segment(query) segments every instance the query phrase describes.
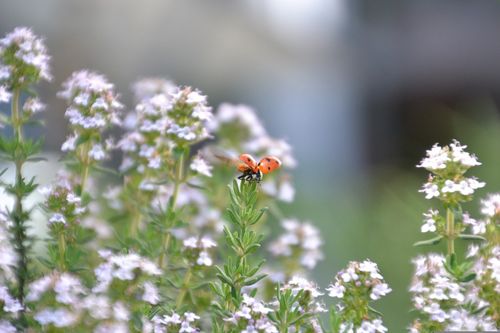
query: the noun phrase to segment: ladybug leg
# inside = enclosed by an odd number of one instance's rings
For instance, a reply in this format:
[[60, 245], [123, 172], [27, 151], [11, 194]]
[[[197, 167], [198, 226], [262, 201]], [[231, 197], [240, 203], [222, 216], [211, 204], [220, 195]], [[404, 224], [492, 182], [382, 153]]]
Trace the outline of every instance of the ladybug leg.
[[237, 179], [242, 180], [246, 177], [246, 174], [244, 173], [242, 174], [241, 175], [237, 177]]

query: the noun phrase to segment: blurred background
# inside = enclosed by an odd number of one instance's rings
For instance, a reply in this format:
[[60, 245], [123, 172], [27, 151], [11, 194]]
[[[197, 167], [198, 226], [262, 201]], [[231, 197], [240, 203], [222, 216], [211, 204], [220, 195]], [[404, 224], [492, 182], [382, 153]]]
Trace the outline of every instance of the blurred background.
[[[500, 189], [500, 5], [498, 1], [285, 0], [184, 0], [100, 1], [47, 0], [43, 1], [0, 0], [0, 36], [20, 25], [32, 27], [37, 34], [45, 36], [52, 62], [54, 82], [40, 86], [42, 100], [48, 105], [46, 151], [57, 153], [66, 135], [63, 102], [54, 97], [61, 84], [75, 69], [87, 68], [101, 72], [114, 82], [128, 108], [133, 108], [130, 86], [133, 81], [148, 76], [167, 77], [178, 83], [198, 88], [208, 95], [210, 104], [215, 107], [224, 102], [248, 104], [255, 107], [272, 136], [288, 139], [300, 164], [294, 172], [297, 189], [296, 203], [286, 208], [289, 214], [312, 222], [322, 230], [326, 258], [313, 274], [322, 287], [326, 287], [336, 272], [351, 260], [371, 259], [377, 262], [394, 292], [374, 306], [385, 314], [384, 320], [391, 332], [402, 332], [410, 321], [410, 300], [407, 292], [412, 270], [410, 259], [422, 250], [412, 248], [412, 243], [425, 237], [420, 234], [421, 214], [431, 206], [417, 191], [428, 175], [414, 167], [434, 142], [445, 144], [455, 137], [470, 147], [484, 165], [471, 172], [487, 183], [487, 187], [478, 193], [479, 197]], [[55, 171], [53, 167], [38, 165], [46, 171], [48, 182]], [[472, 212], [477, 212], [477, 203], [465, 207]]]

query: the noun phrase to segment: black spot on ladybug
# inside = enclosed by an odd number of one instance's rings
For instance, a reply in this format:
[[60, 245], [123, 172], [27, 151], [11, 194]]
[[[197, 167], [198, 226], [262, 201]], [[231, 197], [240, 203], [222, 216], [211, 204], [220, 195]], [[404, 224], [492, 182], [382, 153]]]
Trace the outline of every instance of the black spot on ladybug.
[[271, 159], [270, 158], [266, 158], [267, 163], [268, 162], [271, 162]]
[[271, 169], [269, 165], [268, 168], [269, 172]]

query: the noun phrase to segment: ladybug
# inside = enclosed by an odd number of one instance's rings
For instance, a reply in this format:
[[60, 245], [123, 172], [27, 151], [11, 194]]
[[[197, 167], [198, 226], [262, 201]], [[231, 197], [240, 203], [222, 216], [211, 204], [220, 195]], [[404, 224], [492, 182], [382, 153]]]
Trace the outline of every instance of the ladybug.
[[237, 178], [241, 180], [251, 181], [255, 181], [259, 182], [262, 180], [263, 174], [267, 174], [277, 169], [281, 166], [281, 161], [277, 157], [271, 156], [265, 156], [257, 163], [255, 159], [249, 154], [242, 154], [239, 158], [239, 163], [237, 166], [238, 171], [243, 173]]

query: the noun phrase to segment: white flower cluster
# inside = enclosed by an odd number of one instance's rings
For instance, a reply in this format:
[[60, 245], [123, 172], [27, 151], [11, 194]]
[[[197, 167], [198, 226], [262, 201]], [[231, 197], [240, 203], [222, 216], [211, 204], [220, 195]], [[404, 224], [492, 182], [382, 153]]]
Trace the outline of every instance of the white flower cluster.
[[190, 169], [194, 171], [199, 174], [209, 177], [213, 176], [212, 175], [212, 166], [208, 164], [206, 160], [199, 154], [193, 158], [190, 165]]
[[133, 253], [125, 254], [114, 254], [108, 250], [102, 250], [98, 253], [105, 261], [94, 270], [97, 280], [97, 284], [93, 289], [94, 292], [98, 293], [107, 291], [114, 279], [129, 281], [133, 280], [138, 277], [138, 274], [141, 273], [150, 276], [158, 276], [162, 273], [155, 263], [150, 260]]
[[175, 93], [178, 89], [174, 82], [161, 78], [150, 77], [141, 79], [133, 83], [132, 88], [135, 100], [138, 102], [148, 99], [156, 95], [162, 94], [167, 96]]
[[293, 202], [295, 195], [295, 190], [292, 183], [288, 177], [283, 177], [278, 181], [270, 180], [266, 177], [262, 183], [262, 190], [268, 195], [284, 202], [289, 203]]
[[16, 328], [14, 327], [8, 319], [13, 319], [17, 317], [19, 312], [24, 309], [21, 303], [9, 293], [9, 289], [1, 284], [2, 272], [0, 269], [0, 332], [11, 333], [17, 332]]
[[463, 224], [466, 226], [470, 227], [472, 233], [476, 235], [484, 234], [486, 231], [486, 226], [488, 222], [489, 224], [489, 220], [478, 220], [471, 218], [469, 214], [465, 213], [463, 215]]
[[372, 300], [377, 300], [386, 295], [393, 290], [384, 281], [382, 276], [379, 271], [377, 264], [369, 260], [366, 260], [362, 262], [350, 262], [345, 270], [340, 271], [335, 278], [335, 283], [331, 285], [327, 289], [329, 292], [329, 296], [345, 300], [345, 296], [352, 294], [355, 289], [357, 294], [364, 294]]
[[143, 100], [137, 105], [135, 111], [136, 121], [133, 128], [123, 136], [121, 140], [118, 142], [118, 146], [125, 154], [121, 169], [125, 171], [135, 166], [138, 172], [143, 173], [148, 169], [157, 170], [165, 166], [164, 156], [169, 155], [173, 144], [166, 137], [166, 132], [172, 121], [168, 118], [167, 113], [172, 107], [172, 103], [169, 97], [164, 94], [159, 94]]
[[471, 167], [481, 165], [475, 156], [465, 151], [466, 145], [461, 145], [459, 141], [455, 140], [448, 146], [442, 147], [437, 143], [429, 150], [427, 150], [427, 156], [416, 167], [424, 168], [432, 172], [443, 170], [449, 168], [455, 168], [464, 171]]
[[329, 295], [331, 297], [340, 299], [340, 303], [337, 304], [338, 311], [346, 316], [345, 321], [341, 326], [340, 332], [367, 332], [371, 333], [387, 331], [380, 318], [376, 317], [371, 318], [367, 316], [361, 324], [354, 325], [355, 318], [349, 318], [350, 314], [359, 312], [364, 310], [359, 308], [360, 304], [364, 304], [366, 313], [369, 313], [368, 305], [370, 301], [377, 300], [391, 292], [392, 290], [384, 280], [379, 271], [377, 264], [369, 260], [361, 262], [349, 262], [347, 268], [338, 272], [335, 278], [335, 282], [328, 287]]
[[[51, 307], [41, 308], [34, 314], [34, 319], [43, 326], [51, 325], [57, 327], [68, 327], [78, 325], [84, 321], [86, 325], [95, 326], [94, 332], [129, 332], [128, 324], [132, 317], [133, 300], [139, 303], [143, 302], [152, 305], [157, 305], [160, 299], [159, 293], [154, 283], [140, 278], [140, 275], [158, 276], [162, 273], [151, 261], [135, 254], [115, 255], [108, 251], [104, 250], [99, 253], [107, 261], [95, 269], [97, 284], [91, 289], [86, 288], [77, 277], [71, 274], [55, 272], [32, 282], [29, 286], [26, 301], [30, 304], [35, 304], [44, 300], [51, 300]], [[132, 288], [128, 285], [126, 290], [117, 292], [116, 288], [106, 295], [111, 284], [114, 279], [136, 283], [136, 288]], [[128, 296], [129, 300], [125, 303], [119, 297]], [[142, 318], [143, 324], [149, 324], [149, 320]], [[124, 296], [121, 292], [130, 293]]]
[[485, 183], [478, 180], [474, 177], [465, 177], [464, 174], [468, 169], [474, 166], [481, 165], [477, 158], [464, 150], [467, 146], [461, 144], [455, 140], [449, 146], [441, 147], [437, 144], [427, 151], [427, 157], [423, 159], [417, 167], [425, 168], [434, 174], [423, 186], [419, 191], [425, 194], [426, 199], [438, 198], [445, 201], [466, 201], [476, 190], [485, 186]]
[[41, 112], [45, 110], [46, 106], [41, 102], [39, 98], [35, 97], [29, 97], [25, 102], [23, 105], [22, 110], [26, 117], [30, 117], [30, 116]]
[[90, 144], [88, 156], [92, 161], [100, 161], [108, 155], [106, 151], [112, 148], [112, 142], [108, 140], [104, 146], [101, 139], [102, 132], [113, 124], [117, 125], [121, 123], [118, 111], [124, 106], [118, 101], [116, 94], [113, 92], [114, 86], [102, 75], [85, 70], [81, 70], [73, 73], [68, 80], [63, 83], [63, 90], [58, 93], [58, 96], [66, 100], [68, 105], [64, 116], [69, 120], [73, 132], [62, 145], [62, 151], [75, 151], [78, 144], [82, 144], [81, 140], [85, 141], [90, 139]]
[[49, 57], [43, 40], [35, 35], [30, 28], [22, 27], [17, 27], [0, 40], [0, 102], [9, 102], [11, 95], [10, 91], [16, 87], [23, 86], [36, 82], [40, 79], [48, 81], [52, 79], [49, 68]]
[[[490, 251], [483, 255], [478, 257], [475, 263], [474, 267], [474, 271], [477, 275], [477, 279], [482, 281], [484, 283], [491, 284], [493, 289], [496, 293], [500, 293], [500, 245], [492, 247]], [[476, 252], [480, 249], [477, 249], [473, 252]]]
[[315, 314], [323, 312], [327, 312], [327, 310], [323, 304], [316, 299], [324, 294], [319, 291], [319, 289], [316, 284], [304, 278], [298, 276], [294, 276], [291, 280], [286, 283], [282, 288], [282, 290], [291, 290], [292, 294], [296, 296], [300, 292], [302, 292], [302, 297], [298, 300], [298, 304], [293, 305], [298, 307], [301, 313], [308, 313]]
[[86, 212], [86, 208], [82, 206], [82, 200], [73, 190], [74, 187], [68, 179], [64, 177], [60, 177], [55, 185], [42, 187], [39, 191], [41, 194], [45, 196], [45, 208], [52, 213], [49, 219], [49, 225], [56, 224], [60, 224], [64, 225], [76, 223], [80, 222], [80, 217]]
[[439, 217], [439, 211], [431, 209], [426, 213], [423, 213], [425, 223], [421, 226], [421, 232], [423, 233], [432, 232], [436, 232], [437, 228], [436, 223]]
[[212, 266], [213, 261], [209, 254], [208, 249], [212, 248], [217, 246], [217, 243], [210, 238], [205, 236], [201, 238], [194, 237], [190, 237], [183, 240], [183, 246], [188, 258], [193, 258], [194, 264], [201, 266]]
[[[206, 96], [202, 95], [197, 91], [193, 91], [189, 88], [180, 88], [172, 89], [168, 88], [169, 92], [157, 94], [147, 98], [143, 98], [136, 107], [134, 115], [135, 119], [134, 123], [127, 125], [129, 130], [117, 144], [125, 154], [121, 168], [124, 171], [134, 168], [140, 173], [144, 173], [148, 170], [159, 170], [165, 167], [168, 158], [172, 156], [172, 150], [176, 145], [193, 144], [210, 137], [207, 126], [212, 117], [211, 108], [207, 105]], [[211, 167], [200, 157], [196, 157], [191, 165], [191, 169], [206, 176], [211, 176]], [[143, 186], [143, 190], [154, 190], [157, 186]]]
[[207, 103], [207, 97], [203, 95], [197, 90], [193, 90], [189, 87], [184, 87], [171, 95], [172, 108], [169, 113], [170, 118], [173, 121], [167, 131], [173, 140], [191, 144], [201, 141], [210, 137], [209, 128], [209, 123], [213, 118], [212, 109]]
[[185, 312], [184, 314], [180, 315], [174, 312], [172, 315], [167, 315], [161, 316], [157, 315], [152, 319], [153, 323], [153, 333], [167, 333], [171, 332], [188, 333], [199, 332], [200, 330], [196, 326], [196, 322], [201, 318], [195, 314], [191, 312]]
[[229, 318], [224, 319], [226, 322], [231, 323], [241, 329], [240, 332], [253, 333], [277, 333], [278, 329], [274, 325], [268, 318], [269, 313], [273, 312], [273, 310], [261, 301], [247, 295], [248, 294], [243, 294], [243, 299], [239, 309]]
[[83, 297], [88, 291], [77, 277], [68, 273], [54, 273], [33, 281], [29, 286], [26, 298], [27, 303], [34, 303], [40, 301], [42, 298], [51, 297], [61, 306], [57, 307], [51, 307], [37, 310], [33, 318], [43, 326], [50, 325], [57, 327], [68, 327], [76, 324], [80, 317], [79, 310]]
[[457, 182], [448, 179], [444, 181], [444, 185], [434, 183], [432, 177], [429, 182], [425, 183], [422, 188], [419, 192], [425, 193], [425, 198], [427, 199], [446, 197], [455, 193], [461, 194], [463, 196], [468, 196], [473, 194], [476, 190], [485, 186], [485, 183], [477, 180], [476, 177], [466, 178]]
[[339, 329], [339, 333], [380, 333], [387, 332], [387, 328], [383, 324], [382, 320], [377, 318], [373, 320], [363, 320], [357, 329], [353, 323], [347, 322], [341, 324]]
[[319, 230], [309, 223], [302, 223], [295, 219], [286, 219], [282, 221], [282, 225], [286, 232], [270, 244], [269, 249], [272, 255], [279, 257], [289, 257], [297, 255], [299, 259], [300, 264], [307, 269], [311, 269], [315, 267], [318, 261], [323, 259], [323, 254], [320, 249], [322, 242]]
[[16, 265], [18, 258], [17, 254], [12, 246], [10, 242], [8, 229], [10, 228], [12, 224], [7, 214], [0, 209], [0, 284], [5, 280], [10, 281], [14, 276], [14, 269]]
[[[460, 306], [470, 303], [474, 304], [479, 308], [483, 307], [488, 304], [477, 296], [477, 290], [473, 289], [466, 285], [461, 285], [449, 274], [445, 268], [445, 259], [442, 255], [434, 254], [429, 254], [414, 259], [415, 271], [410, 291], [413, 295], [412, 299], [414, 308], [424, 314], [432, 321], [440, 325], [447, 330], [455, 331], [457, 328], [471, 330], [487, 330], [495, 328], [491, 318], [482, 314], [474, 314], [466, 310]], [[417, 331], [415, 328], [421, 324], [418, 319], [409, 331]]]
[[16, 333], [17, 331], [17, 329], [11, 323], [6, 320], [2, 319], [0, 319], [0, 332], [7, 333]]
[[495, 194], [491, 194], [487, 197], [488, 198], [481, 201], [481, 213], [487, 217], [489, 218], [500, 217], [500, 193], [493, 193]]
[[8, 291], [7, 287], [0, 285], [0, 300], [2, 304], [3, 302], [3, 311], [7, 313], [16, 313], [24, 309], [23, 308], [23, 307], [17, 299], [10, 295], [9, 291]]

